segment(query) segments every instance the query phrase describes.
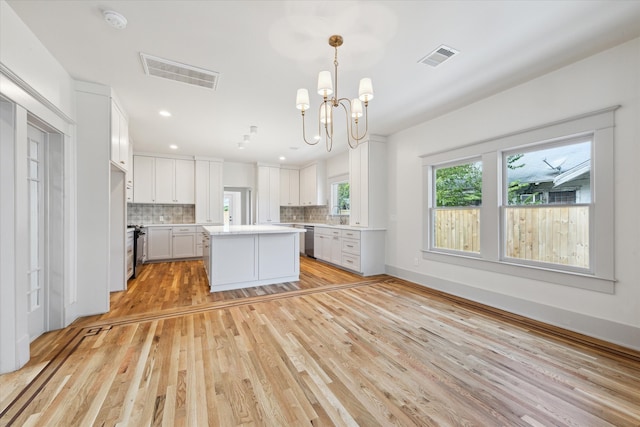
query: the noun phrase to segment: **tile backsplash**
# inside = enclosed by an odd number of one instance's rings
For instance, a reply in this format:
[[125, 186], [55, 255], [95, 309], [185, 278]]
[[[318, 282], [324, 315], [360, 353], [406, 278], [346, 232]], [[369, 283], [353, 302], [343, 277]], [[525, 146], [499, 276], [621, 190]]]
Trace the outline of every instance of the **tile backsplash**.
[[328, 206], [312, 206], [310, 207], [280, 207], [280, 221], [284, 223], [293, 222], [325, 223], [332, 224], [348, 224], [349, 220], [349, 215], [330, 215]]
[[128, 205], [127, 214], [127, 224], [133, 224], [137, 225], [144, 224], [188, 224], [195, 223], [195, 205], [187, 205], [139, 204], [133, 203]]
[[[195, 205], [153, 204], [140, 204], [133, 203], [128, 204], [127, 217], [127, 224], [188, 224], [195, 223]], [[350, 216], [329, 215], [329, 208], [326, 206], [313, 206], [309, 207], [280, 207], [280, 221], [284, 223], [293, 222], [326, 223], [333, 224], [348, 223]]]

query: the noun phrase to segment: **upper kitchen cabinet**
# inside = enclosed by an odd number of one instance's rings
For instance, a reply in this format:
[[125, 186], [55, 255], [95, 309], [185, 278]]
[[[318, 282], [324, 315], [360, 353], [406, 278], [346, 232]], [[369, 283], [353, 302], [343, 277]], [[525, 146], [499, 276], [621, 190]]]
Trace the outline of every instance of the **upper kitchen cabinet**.
[[288, 169], [280, 168], [280, 206], [300, 206], [300, 171], [296, 169]]
[[350, 225], [362, 227], [382, 228], [386, 227], [386, 189], [387, 185], [386, 162], [386, 146], [384, 138], [371, 136], [368, 141], [359, 144], [358, 147], [349, 151], [350, 210]]
[[195, 221], [199, 224], [212, 224], [219, 225], [223, 224], [223, 196], [224, 192], [223, 181], [223, 162], [219, 160], [214, 161], [210, 160], [201, 160], [197, 159], [195, 162]]
[[270, 224], [280, 222], [280, 169], [277, 167], [258, 165], [257, 223], [262, 224]]
[[144, 156], [134, 156], [134, 203], [182, 204], [195, 204], [195, 168], [193, 160], [189, 160]]
[[326, 165], [324, 161], [318, 161], [300, 170], [300, 206], [322, 206], [327, 205], [326, 188]]
[[111, 108], [111, 161], [123, 170], [128, 170], [131, 166], [129, 163], [129, 144], [128, 121], [121, 109], [112, 97]]

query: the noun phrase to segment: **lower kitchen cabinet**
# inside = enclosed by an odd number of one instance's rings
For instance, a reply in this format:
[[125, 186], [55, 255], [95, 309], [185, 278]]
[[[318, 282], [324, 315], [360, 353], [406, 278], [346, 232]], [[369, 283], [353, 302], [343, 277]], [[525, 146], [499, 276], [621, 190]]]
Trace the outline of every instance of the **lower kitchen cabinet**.
[[196, 239], [196, 225], [190, 226], [152, 226], [147, 228], [147, 259], [151, 261], [196, 257], [196, 250], [197, 246]]
[[338, 227], [315, 227], [314, 246], [314, 251], [316, 259], [328, 262], [340, 267], [351, 270], [366, 276], [385, 273], [385, 252], [384, 248], [385, 238], [385, 231], [365, 229], [361, 230], [347, 229], [342, 229]]

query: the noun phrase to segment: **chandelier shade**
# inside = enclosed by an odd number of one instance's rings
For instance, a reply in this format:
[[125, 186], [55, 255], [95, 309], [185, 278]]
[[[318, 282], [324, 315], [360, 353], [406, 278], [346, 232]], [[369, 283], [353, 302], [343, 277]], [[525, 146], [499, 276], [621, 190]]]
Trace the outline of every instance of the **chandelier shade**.
[[[317, 92], [322, 98], [318, 113], [318, 133], [310, 143], [307, 139], [305, 125], [305, 112], [310, 108], [309, 93], [307, 89], [303, 88], [297, 90], [296, 99], [296, 108], [301, 110], [303, 137], [304, 142], [309, 145], [316, 145], [322, 138], [323, 133], [327, 151], [331, 151], [333, 145], [334, 131], [334, 109], [341, 107], [344, 111], [346, 120], [346, 136], [348, 145], [353, 149], [368, 135], [368, 104], [374, 97], [372, 81], [370, 78], [362, 78], [359, 83], [358, 98], [351, 99], [338, 97], [338, 47], [344, 43], [341, 35], [334, 35], [329, 38], [329, 45], [335, 48], [334, 61], [334, 75], [329, 71], [320, 71], [318, 75]], [[363, 116], [365, 122], [362, 134], [360, 132], [360, 121]]]

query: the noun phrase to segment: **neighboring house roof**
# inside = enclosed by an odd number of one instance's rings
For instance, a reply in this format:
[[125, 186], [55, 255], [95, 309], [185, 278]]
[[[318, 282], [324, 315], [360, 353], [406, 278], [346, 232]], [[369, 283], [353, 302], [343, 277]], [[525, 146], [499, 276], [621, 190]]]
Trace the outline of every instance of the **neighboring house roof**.
[[590, 160], [588, 160], [556, 176], [553, 181], [554, 187], [556, 187], [566, 183], [580, 178], [589, 173], [590, 173]]
[[525, 166], [514, 169], [508, 169], [507, 173], [510, 181], [518, 181], [522, 183], [532, 183], [553, 182], [555, 187], [577, 178], [590, 171], [591, 147], [590, 141], [584, 142], [575, 144], [553, 147], [547, 149], [529, 152], [525, 152], [521, 158], [514, 163], [515, 166], [520, 165]]

